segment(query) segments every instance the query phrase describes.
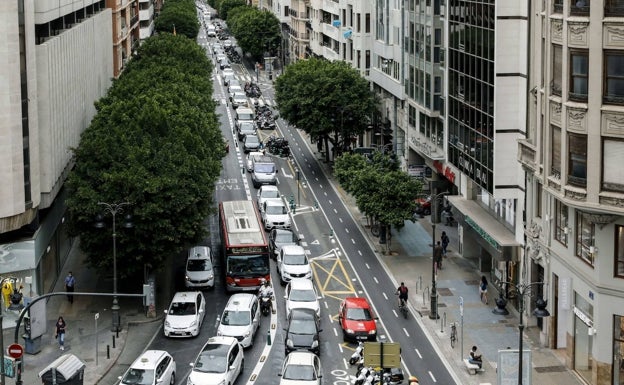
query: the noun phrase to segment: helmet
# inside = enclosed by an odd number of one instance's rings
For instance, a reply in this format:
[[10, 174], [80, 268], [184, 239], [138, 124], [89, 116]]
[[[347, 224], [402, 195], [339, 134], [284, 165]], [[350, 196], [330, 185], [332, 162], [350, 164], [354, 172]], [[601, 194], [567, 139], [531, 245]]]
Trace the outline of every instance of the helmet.
[[266, 279], [262, 278], [260, 280], [260, 284], [263, 285], [267, 282]]
[[264, 285], [268, 287], [270, 284], [271, 283], [267, 280], [264, 280]]

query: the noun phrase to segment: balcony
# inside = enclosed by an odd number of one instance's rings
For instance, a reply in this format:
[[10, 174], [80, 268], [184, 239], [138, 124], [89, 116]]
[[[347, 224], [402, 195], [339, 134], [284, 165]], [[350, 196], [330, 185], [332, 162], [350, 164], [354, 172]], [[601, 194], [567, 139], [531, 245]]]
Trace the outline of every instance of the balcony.
[[519, 148], [518, 155], [518, 160], [524, 167], [528, 168], [534, 172], [534, 173], [538, 173], [538, 168], [536, 162], [536, 150], [533, 144], [527, 140], [523, 139], [518, 141]]

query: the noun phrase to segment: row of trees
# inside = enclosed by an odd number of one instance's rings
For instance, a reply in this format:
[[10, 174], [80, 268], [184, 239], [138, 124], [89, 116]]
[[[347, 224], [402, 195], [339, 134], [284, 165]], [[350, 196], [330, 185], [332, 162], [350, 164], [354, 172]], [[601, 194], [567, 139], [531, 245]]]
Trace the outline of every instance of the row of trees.
[[162, 9], [155, 21], [155, 31], [158, 33], [173, 33], [180, 34], [194, 40], [197, 36], [200, 27], [197, 16], [196, 6], [194, 0], [167, 0], [164, 4]]
[[[267, 11], [263, 11], [251, 6], [239, 6], [228, 10], [227, 15], [227, 24], [230, 31], [235, 38], [240, 48], [245, 52], [251, 55], [255, 61], [260, 62], [266, 53], [271, 56], [276, 56], [279, 50], [282, 38], [281, 35], [280, 23], [276, 16], [272, 13]], [[239, 1], [237, 0], [223, 0], [224, 6], [229, 1]]]
[[[203, 49], [185, 36], [162, 33], [145, 41], [118, 80], [114, 81], [107, 95], [96, 103], [97, 113], [90, 125], [83, 133], [78, 148], [73, 149], [75, 164], [66, 184], [68, 194], [69, 234], [81, 237], [81, 249], [86, 253], [88, 263], [101, 271], [108, 271], [112, 265], [111, 217], [107, 214], [108, 231], [94, 228], [95, 217], [104, 213], [99, 202], [117, 203], [126, 202], [130, 203], [117, 218], [117, 261], [120, 277], [129, 276], [143, 271], [144, 265], [150, 265], [154, 268], [162, 267], [167, 256], [176, 255], [185, 248], [204, 239], [206, 230], [204, 221], [213, 211], [213, 191], [222, 166], [221, 161], [225, 154], [224, 142], [215, 112], [216, 106], [211, 93], [213, 86], [211, 78], [212, 66]], [[131, 214], [134, 227], [130, 229], [121, 228], [125, 214]]]

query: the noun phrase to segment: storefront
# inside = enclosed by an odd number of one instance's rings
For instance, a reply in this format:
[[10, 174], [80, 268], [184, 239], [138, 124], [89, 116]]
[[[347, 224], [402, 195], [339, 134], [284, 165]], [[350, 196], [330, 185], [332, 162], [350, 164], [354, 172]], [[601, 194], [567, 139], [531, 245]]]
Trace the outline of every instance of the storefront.
[[614, 315], [613, 345], [613, 380], [612, 384], [617, 385], [624, 385], [624, 315]]
[[573, 309], [574, 317], [574, 370], [588, 383], [592, 383], [592, 375], [593, 357], [592, 353], [593, 337], [595, 333], [593, 318], [593, 306], [575, 291], [575, 304]]

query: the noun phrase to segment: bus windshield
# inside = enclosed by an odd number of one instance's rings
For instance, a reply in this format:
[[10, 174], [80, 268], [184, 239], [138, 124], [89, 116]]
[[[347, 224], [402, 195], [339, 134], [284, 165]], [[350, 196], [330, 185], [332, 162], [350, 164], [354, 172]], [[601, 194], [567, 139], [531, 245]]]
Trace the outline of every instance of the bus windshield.
[[232, 277], [254, 277], [268, 275], [269, 271], [268, 260], [266, 256], [258, 255], [234, 256], [230, 255], [227, 261], [227, 274]]

